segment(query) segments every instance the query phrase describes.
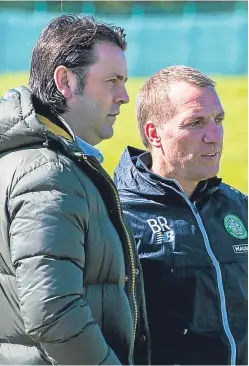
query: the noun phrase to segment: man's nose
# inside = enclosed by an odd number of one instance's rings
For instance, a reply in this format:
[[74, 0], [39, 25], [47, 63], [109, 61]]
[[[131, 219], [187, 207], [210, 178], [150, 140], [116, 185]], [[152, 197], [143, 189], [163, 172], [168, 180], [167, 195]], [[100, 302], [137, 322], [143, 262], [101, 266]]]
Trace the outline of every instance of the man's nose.
[[208, 123], [203, 140], [206, 143], [216, 143], [216, 144], [221, 142], [223, 137], [223, 126], [220, 124], [218, 124], [214, 121], [216, 120], [213, 120]]
[[115, 103], [118, 104], [125, 104], [129, 103], [129, 96], [125, 87], [123, 88], [122, 88], [115, 99]]

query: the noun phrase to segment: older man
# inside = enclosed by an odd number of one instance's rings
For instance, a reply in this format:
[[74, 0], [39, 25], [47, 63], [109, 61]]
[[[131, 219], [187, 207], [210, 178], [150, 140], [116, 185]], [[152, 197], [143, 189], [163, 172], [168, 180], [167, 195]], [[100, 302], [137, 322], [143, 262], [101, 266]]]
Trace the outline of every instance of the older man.
[[137, 100], [137, 119], [142, 141], [147, 149], [147, 152], [130, 147], [126, 149], [115, 172], [115, 180], [120, 193], [123, 208], [132, 224], [144, 273], [148, 318], [151, 336], [152, 364], [247, 364], [247, 197], [217, 178], [223, 143], [223, 129], [224, 111], [215, 89], [215, 83], [204, 74], [192, 68], [183, 66], [174, 66], [163, 69], [148, 80], [139, 92]]

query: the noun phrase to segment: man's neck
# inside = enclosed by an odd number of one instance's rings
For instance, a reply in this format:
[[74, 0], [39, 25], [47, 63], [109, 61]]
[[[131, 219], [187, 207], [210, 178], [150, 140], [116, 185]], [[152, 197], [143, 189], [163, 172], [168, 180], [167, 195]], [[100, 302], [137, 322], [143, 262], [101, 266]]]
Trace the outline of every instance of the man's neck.
[[192, 181], [184, 179], [180, 177], [178, 177], [172, 173], [167, 171], [164, 167], [155, 165], [156, 164], [152, 164], [152, 166], [150, 170], [154, 173], [166, 179], [175, 179], [177, 182], [181, 187], [187, 196], [190, 197], [194, 191], [197, 186], [199, 182]]

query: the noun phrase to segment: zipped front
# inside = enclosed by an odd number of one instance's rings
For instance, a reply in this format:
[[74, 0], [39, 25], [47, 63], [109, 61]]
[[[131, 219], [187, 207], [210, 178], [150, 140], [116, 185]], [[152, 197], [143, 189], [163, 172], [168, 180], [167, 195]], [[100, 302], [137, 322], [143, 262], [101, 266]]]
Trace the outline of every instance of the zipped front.
[[119, 196], [115, 186], [114, 185], [107, 175], [104, 170], [102, 172], [102, 168], [99, 164], [98, 169], [92, 164], [91, 163], [85, 154], [79, 153], [75, 153], [75, 155], [82, 158], [91, 168], [92, 169], [98, 172], [108, 183], [114, 195], [117, 209], [120, 223], [125, 234], [126, 239], [128, 247], [129, 255], [130, 255], [131, 271], [131, 291], [134, 310], [134, 322], [133, 337], [133, 341], [135, 341], [136, 332], [138, 317], [138, 308], [136, 300], [135, 289], [136, 274], [135, 271], [135, 262], [134, 253], [130, 237], [123, 220], [121, 206]]
[[131, 262], [132, 272], [131, 287], [133, 303], [134, 303], [134, 327], [133, 340], [135, 341], [136, 332], [138, 317], [138, 308], [136, 300], [135, 291], [135, 275], [136, 277], [135, 270], [135, 263], [134, 254], [132, 246], [130, 239], [129, 234], [123, 221], [120, 203], [118, 194], [117, 194], [116, 190], [112, 189], [115, 195], [117, 205], [119, 216], [120, 221], [123, 227], [127, 240]]
[[176, 185], [180, 188], [178, 190], [172, 187], [170, 188], [183, 198], [184, 200], [190, 208], [197, 222], [199, 228], [201, 232], [204, 242], [206, 250], [214, 266], [216, 275], [220, 306], [222, 321], [224, 332], [228, 340], [230, 347], [230, 355], [231, 353], [230, 362], [231, 365], [236, 365], [236, 344], [229, 325], [228, 320], [226, 306], [226, 302], [221, 271], [219, 263], [214, 254], [209, 241], [207, 234], [196, 206], [193, 204], [191, 202], [182, 189], [176, 181]]
[[223, 284], [221, 271], [218, 260], [216, 258], [212, 250], [208, 237], [200, 216], [197, 209], [196, 205], [191, 203], [189, 199], [185, 195], [184, 199], [188, 204], [192, 211], [196, 219], [202, 235], [204, 240], [205, 247], [209, 256], [211, 259], [215, 269], [217, 280], [218, 289], [220, 297], [220, 304], [222, 319], [223, 327], [231, 348], [231, 365], [236, 365], [236, 344], [229, 325], [228, 320], [226, 306], [226, 301]]
[[[133, 342], [134, 344], [136, 333], [137, 324], [138, 318], [138, 308], [136, 300], [135, 289], [136, 278], [135, 267], [135, 261], [133, 249], [129, 234], [127, 230], [123, 220], [121, 206], [119, 197], [118, 193], [114, 184], [105, 171], [95, 158], [88, 156], [82, 152], [78, 150], [74, 151], [71, 146], [69, 149], [70, 142], [65, 139], [61, 139], [59, 145], [62, 141], [64, 149], [66, 147], [68, 153], [73, 160], [80, 165], [84, 161], [90, 169], [89, 173], [94, 171], [96, 175], [96, 172], [101, 175], [108, 184], [111, 190], [114, 195], [118, 214], [119, 221], [124, 232], [128, 248], [130, 258], [131, 270], [131, 293], [133, 304], [134, 317], [133, 338]], [[47, 139], [43, 146], [49, 145], [49, 143], [55, 144], [55, 140], [49, 140]], [[95, 176], [95, 184], [97, 184], [96, 179], [98, 182], [99, 178]], [[97, 164], [97, 167], [94, 165]]]
[[226, 301], [223, 284], [222, 276], [221, 271], [218, 260], [216, 258], [211, 247], [208, 236], [197, 208], [196, 205], [191, 203], [191, 202], [184, 192], [180, 185], [176, 181], [176, 183], [179, 188], [179, 192], [171, 186], [171, 189], [181, 195], [188, 205], [193, 213], [204, 240], [205, 247], [215, 269], [219, 294], [220, 298], [220, 305], [222, 320], [223, 328], [229, 342], [231, 350], [231, 359], [230, 361], [231, 365], [236, 365], [236, 344], [229, 325], [228, 320], [226, 306]]
[[[153, 161], [151, 153], [128, 146], [122, 155], [114, 173], [114, 180], [119, 192], [124, 213], [133, 227], [138, 253], [143, 267], [149, 324], [152, 343], [152, 364], [237, 364], [247, 364], [247, 251], [248, 246], [246, 239], [238, 241], [236, 230], [233, 222], [226, 226], [225, 218], [230, 214], [236, 216], [247, 227], [248, 200], [246, 196], [222, 182], [220, 178], [215, 177], [199, 182], [189, 198], [176, 180], [155, 174], [150, 168]], [[198, 212], [193, 202], [198, 202]], [[242, 248], [244, 252], [238, 250]]]

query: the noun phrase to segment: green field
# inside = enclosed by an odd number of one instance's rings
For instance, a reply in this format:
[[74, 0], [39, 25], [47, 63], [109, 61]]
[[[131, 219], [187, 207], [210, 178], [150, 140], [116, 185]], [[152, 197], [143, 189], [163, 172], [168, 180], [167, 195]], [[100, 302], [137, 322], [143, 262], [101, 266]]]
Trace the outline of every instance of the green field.
[[[247, 87], [247, 76], [239, 77], [213, 77], [217, 84], [217, 89], [219, 94], [227, 117], [224, 122], [224, 128], [225, 134], [223, 154], [219, 176], [223, 178], [223, 181], [246, 193], [248, 192], [248, 152], [247, 148], [248, 142], [248, 110]], [[121, 154], [127, 145], [132, 145], [138, 147], [143, 147], [140, 142], [135, 120], [134, 107], [135, 96], [137, 91], [143, 83], [145, 79], [132, 79], [127, 82], [127, 87], [130, 97], [131, 102], [127, 105], [122, 107], [122, 112], [116, 122], [114, 137], [110, 140], [105, 141], [97, 146], [104, 153], [105, 159], [104, 166], [112, 176], [114, 169], [118, 162]], [[7, 74], [5, 75], [0, 75], [0, 97], [9, 88], [17, 87], [21, 84], [26, 85], [28, 77], [27, 74]]]

